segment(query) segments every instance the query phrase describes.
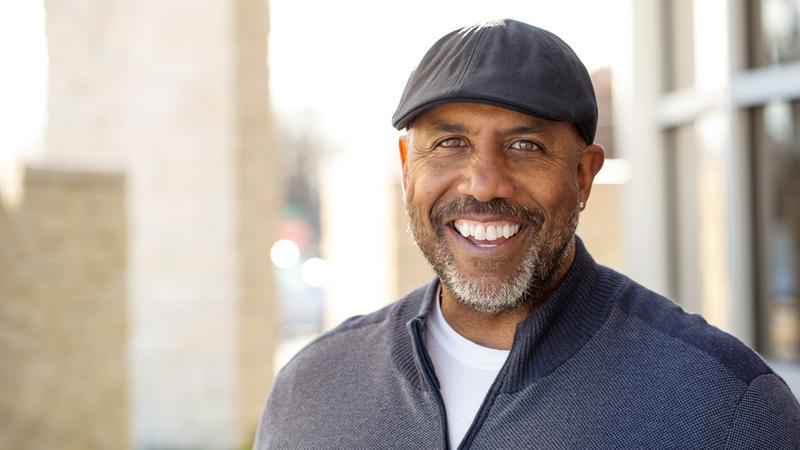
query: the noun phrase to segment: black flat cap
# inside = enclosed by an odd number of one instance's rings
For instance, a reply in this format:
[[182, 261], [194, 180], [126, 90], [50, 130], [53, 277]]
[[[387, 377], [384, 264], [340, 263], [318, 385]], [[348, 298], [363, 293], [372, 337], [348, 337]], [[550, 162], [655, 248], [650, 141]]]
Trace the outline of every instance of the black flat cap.
[[399, 130], [405, 129], [415, 117], [425, 110], [438, 104], [456, 102], [473, 102], [495, 105], [530, 115], [556, 121], [572, 122], [588, 144], [593, 142], [597, 124], [597, 105], [590, 77], [585, 67], [571, 48], [557, 36], [545, 30], [518, 21], [506, 19], [467, 27], [451, 32], [434, 44], [411, 74], [392, 120], [393, 126]]

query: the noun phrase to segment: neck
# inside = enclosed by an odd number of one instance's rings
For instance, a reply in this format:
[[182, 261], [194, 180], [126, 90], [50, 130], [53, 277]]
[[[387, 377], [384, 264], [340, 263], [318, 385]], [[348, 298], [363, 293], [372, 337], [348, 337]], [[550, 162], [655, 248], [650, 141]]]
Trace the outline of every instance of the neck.
[[529, 302], [518, 308], [493, 315], [489, 315], [475, 310], [457, 300], [444, 285], [441, 286], [442, 294], [442, 314], [449, 325], [462, 336], [482, 346], [498, 349], [511, 349], [517, 325], [526, 319], [532, 311], [545, 302], [558, 285], [570, 267], [575, 255], [574, 239], [568, 246], [567, 254], [558, 268], [540, 297]]

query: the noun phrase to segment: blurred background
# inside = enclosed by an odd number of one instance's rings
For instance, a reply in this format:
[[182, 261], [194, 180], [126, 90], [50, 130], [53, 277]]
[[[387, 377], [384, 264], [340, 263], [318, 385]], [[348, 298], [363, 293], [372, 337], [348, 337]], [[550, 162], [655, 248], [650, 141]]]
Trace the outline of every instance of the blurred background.
[[402, 204], [397, 137], [389, 122], [409, 73], [433, 41], [454, 28], [499, 17], [511, 17], [551, 30], [571, 44], [592, 74], [600, 105], [599, 140], [610, 158], [601, 172], [578, 230], [595, 258], [663, 294], [757, 349], [800, 395], [800, 0], [437, 1], [183, 0], [3, 0], [0, 9], [0, 449], [249, 449], [273, 375], [300, 347], [345, 318], [377, 309], [433, 276], [407, 233]]

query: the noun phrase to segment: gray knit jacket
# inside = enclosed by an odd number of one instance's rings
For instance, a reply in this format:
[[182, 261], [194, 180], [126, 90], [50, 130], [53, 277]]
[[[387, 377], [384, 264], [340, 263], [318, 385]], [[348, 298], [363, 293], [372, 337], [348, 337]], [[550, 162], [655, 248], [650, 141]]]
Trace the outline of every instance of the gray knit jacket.
[[800, 449], [800, 405], [785, 383], [752, 351], [733, 337], [707, 324], [700, 316], [687, 314], [674, 304], [616, 272], [595, 263], [577, 238], [577, 252], [572, 266], [550, 300], [518, 325], [511, 352], [462, 442], [448, 443], [445, 412], [436, 375], [422, 341], [426, 315], [434, 300], [438, 279], [389, 306], [369, 315], [352, 318], [307, 346], [279, 373], [263, 413], [253, 449], [445, 449], [450, 448], [497, 449]]

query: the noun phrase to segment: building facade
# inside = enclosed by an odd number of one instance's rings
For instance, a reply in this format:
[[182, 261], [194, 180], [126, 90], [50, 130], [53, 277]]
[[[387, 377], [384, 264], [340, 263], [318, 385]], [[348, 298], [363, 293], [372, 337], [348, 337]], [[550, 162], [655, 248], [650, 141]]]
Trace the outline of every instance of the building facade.
[[800, 393], [800, 203], [800, 32], [800, 4], [790, 0], [679, 0], [654, 2], [631, 2], [630, 32], [627, 65], [614, 73], [617, 150], [631, 165], [633, 175], [624, 190], [625, 259], [633, 277], [675, 299], [687, 310], [702, 313], [708, 321], [731, 333], [761, 353], [789, 383], [795, 393]]

